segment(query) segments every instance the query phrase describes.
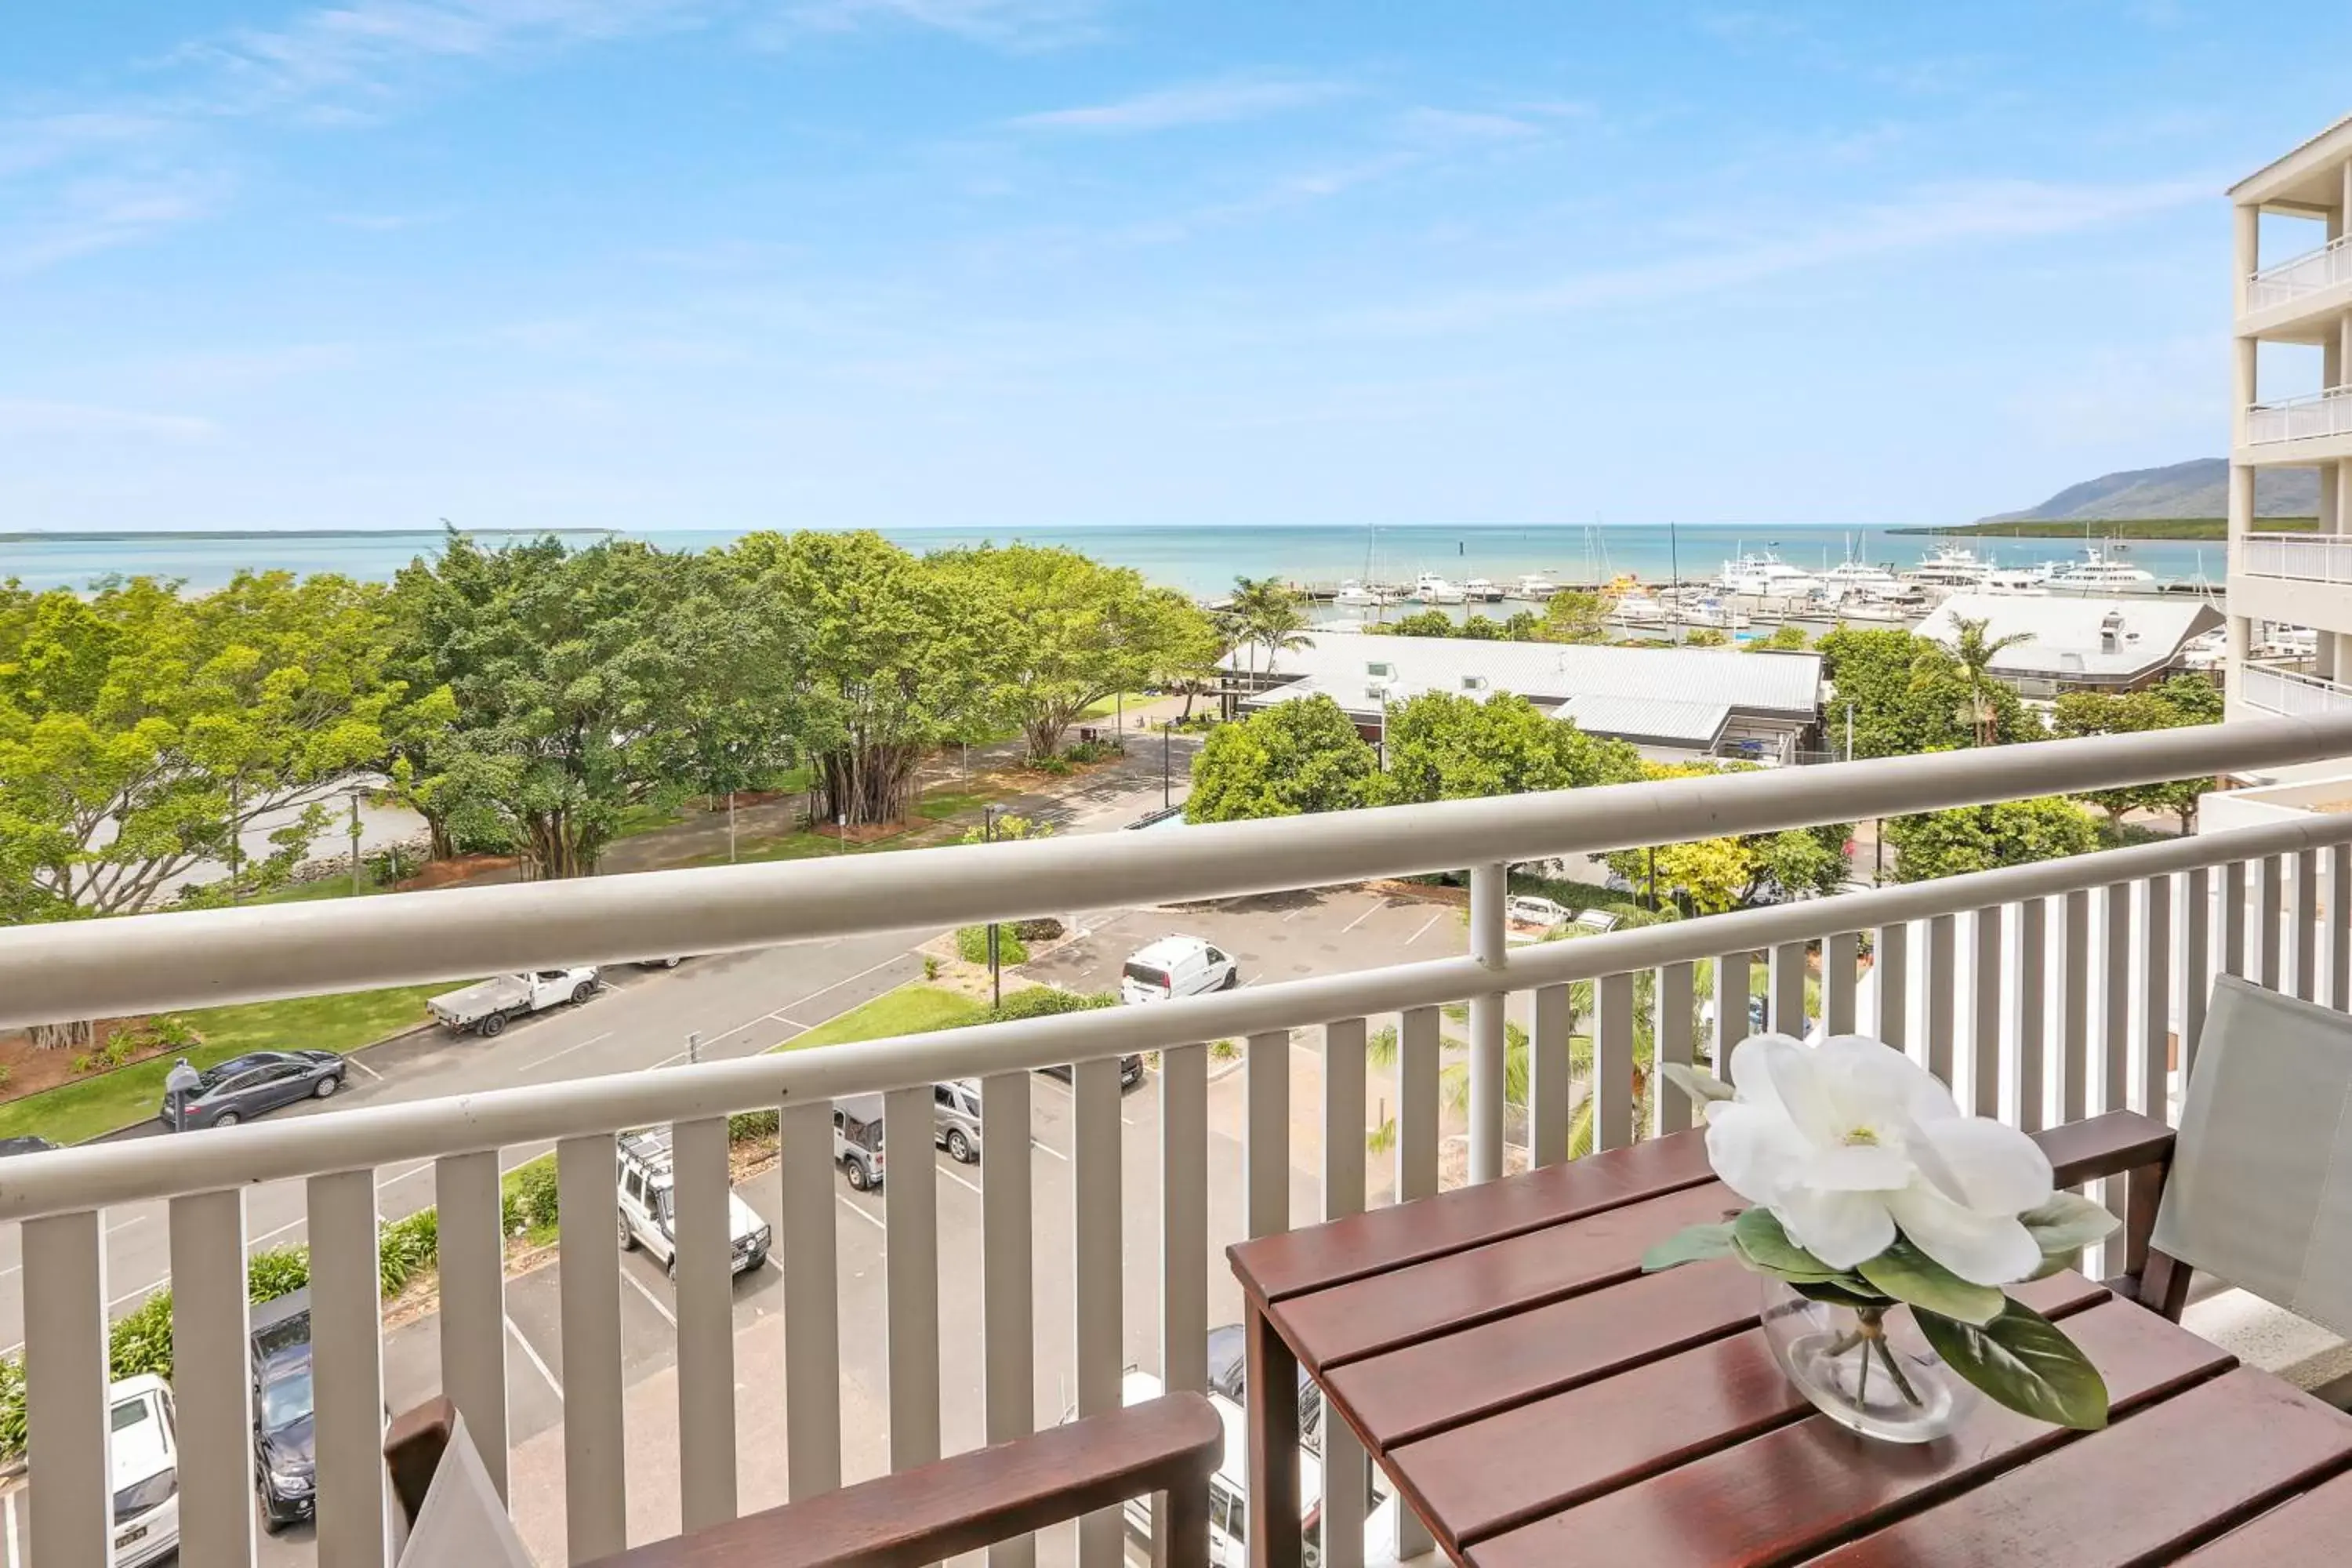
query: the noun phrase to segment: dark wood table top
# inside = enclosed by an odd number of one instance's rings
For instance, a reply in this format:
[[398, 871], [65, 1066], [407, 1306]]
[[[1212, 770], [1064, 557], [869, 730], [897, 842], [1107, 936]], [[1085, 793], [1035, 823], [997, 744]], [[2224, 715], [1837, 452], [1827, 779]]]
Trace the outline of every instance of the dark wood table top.
[[[1314, 1379], [1450, 1556], [1475, 1568], [1643, 1568], [1672, 1564], [2063, 1564], [2069, 1568], [2194, 1561], [2201, 1568], [2352, 1561], [2352, 1420], [2081, 1276], [2063, 1274], [2015, 1292], [2064, 1326], [2108, 1380], [2115, 1416], [2107, 1429], [2088, 1435], [2048, 1427], [1984, 1401], [1951, 1437], [1908, 1447], [1861, 1438], [1816, 1414], [1777, 1369], [1758, 1327], [1758, 1280], [1727, 1260], [1643, 1277], [1640, 1253], [1685, 1224], [1717, 1218], [1740, 1202], [1711, 1179], [1700, 1135], [1687, 1134], [1234, 1247], [1230, 1255], [1255, 1314]], [[2075, 1129], [2042, 1135], [2058, 1163]]]

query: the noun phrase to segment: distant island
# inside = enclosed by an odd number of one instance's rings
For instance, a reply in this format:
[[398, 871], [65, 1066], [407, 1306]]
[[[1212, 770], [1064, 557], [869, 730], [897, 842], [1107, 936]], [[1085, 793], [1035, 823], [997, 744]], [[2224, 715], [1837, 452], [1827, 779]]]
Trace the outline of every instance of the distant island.
[[[1972, 524], [1943, 528], [1900, 528], [1890, 532], [1959, 536], [2107, 538], [2145, 540], [2219, 541], [2226, 538], [2229, 465], [2225, 458], [2208, 458], [2152, 468], [2114, 472], [2070, 486], [2034, 507], [1985, 518]], [[2266, 529], [2293, 531], [2315, 529], [2318, 500], [2316, 470], [2294, 468], [2263, 471], [2257, 478], [2256, 511]]]
[[[352, 539], [442, 538], [444, 529], [420, 528], [384, 529], [190, 530], [97, 531], [34, 531], [0, 532], [0, 542], [224, 540]], [[596, 537], [615, 536], [618, 530], [600, 528], [457, 528], [456, 531], [465, 536], [535, 537], [543, 535]]]
[[[2136, 518], [2079, 521], [2032, 520], [1989, 521], [1942, 528], [1900, 527], [1885, 530], [1887, 533], [1960, 538], [1989, 537], [2137, 541], [2221, 542], [2227, 538], [2227, 518]], [[2316, 517], [2263, 517], [2263, 531], [2305, 532], [2316, 531]]]

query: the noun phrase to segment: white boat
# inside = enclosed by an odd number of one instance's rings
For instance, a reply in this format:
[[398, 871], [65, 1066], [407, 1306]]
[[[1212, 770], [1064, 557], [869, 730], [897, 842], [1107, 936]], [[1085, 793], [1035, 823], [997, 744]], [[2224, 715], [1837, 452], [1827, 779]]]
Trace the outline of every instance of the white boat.
[[1424, 572], [1418, 574], [1412, 598], [1423, 605], [1458, 605], [1465, 602], [1466, 595], [1464, 589], [1452, 584], [1437, 574]]
[[2097, 595], [2155, 593], [2162, 590], [2160, 581], [2146, 569], [2110, 557], [2097, 548], [2086, 548], [2084, 560], [2052, 570], [2046, 580], [2050, 591]]
[[1975, 590], [1988, 595], [2010, 596], [2049, 596], [2048, 573], [2035, 568], [1995, 567], [1985, 568]]
[[1666, 607], [1654, 596], [1643, 591], [1621, 595], [1612, 608], [1609, 618], [1627, 626], [1664, 626], [1667, 620]]
[[1464, 595], [1466, 601], [1483, 603], [1498, 602], [1504, 598], [1504, 591], [1491, 581], [1483, 577], [1470, 577], [1463, 585]]
[[1518, 578], [1514, 596], [1521, 599], [1538, 601], [1547, 600], [1559, 591], [1558, 584], [1540, 574], [1525, 574]]
[[1377, 590], [1367, 587], [1357, 580], [1349, 579], [1342, 582], [1334, 600], [1335, 605], [1352, 607], [1369, 607], [1378, 605], [1387, 602]]
[[1797, 597], [1811, 595], [1822, 585], [1822, 579], [1789, 565], [1769, 552], [1742, 554], [1738, 560], [1724, 563], [1716, 584], [1721, 591], [1759, 597]]
[[1911, 589], [1884, 567], [1848, 560], [1822, 574], [1823, 584], [1833, 592], [1848, 592], [1864, 598], [1882, 599], [1899, 597]]
[[1906, 574], [1916, 584], [1950, 589], [1971, 589], [1980, 584], [1987, 568], [1968, 548], [1946, 544], [1935, 548]]
[[1703, 598], [1695, 603], [1683, 605], [1676, 618], [1683, 624], [1693, 626], [1729, 630], [1746, 628], [1751, 625], [1751, 618], [1746, 612], [1731, 607], [1714, 598]]

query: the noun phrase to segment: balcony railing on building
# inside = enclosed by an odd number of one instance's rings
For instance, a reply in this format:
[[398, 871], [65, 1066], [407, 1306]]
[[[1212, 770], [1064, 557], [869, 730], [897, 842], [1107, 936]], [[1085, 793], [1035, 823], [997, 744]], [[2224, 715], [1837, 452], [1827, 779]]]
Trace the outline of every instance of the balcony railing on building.
[[2247, 411], [2245, 440], [2249, 446], [2295, 440], [2352, 435], [2352, 386], [2338, 386], [2305, 396], [2252, 405]]
[[2336, 584], [2352, 584], [2352, 535], [2279, 533], [2254, 532], [2244, 536], [2232, 561], [2232, 570], [2246, 574]]
[[[1596, 1150], [1688, 1126], [1683, 1098], [1643, 1090], [1657, 1064], [1725, 1058], [1751, 1026], [1744, 1005], [1696, 1006], [1703, 964], [1723, 997], [1745, 997], [1760, 962], [1769, 1028], [1874, 1031], [1948, 1079], [1968, 1109], [2036, 1128], [2122, 1107], [2168, 1120], [2215, 973], [2234, 972], [2342, 1007], [2352, 1002], [2352, 816], [2329, 816], [1554, 942], [1509, 944], [1504, 914], [1510, 863], [2335, 757], [2352, 752], [2352, 717], [2335, 715], [1204, 827], [1157, 843], [1122, 835], [879, 855], [842, 866], [788, 863], [0, 931], [0, 1025], [346, 990], [673, 951], [707, 953], [924, 926], [1214, 899], [1469, 867], [1469, 952], [1190, 999], [380, 1107], [9, 1160], [0, 1220], [22, 1222], [32, 1509], [26, 1560], [47, 1568], [103, 1568], [111, 1548], [104, 1248], [110, 1206], [168, 1199], [185, 1561], [244, 1566], [254, 1562], [246, 1203], [259, 1184], [303, 1182], [312, 1251], [319, 1561], [338, 1566], [383, 1562], [383, 1333], [377, 1277], [378, 1172], [428, 1161], [440, 1209], [439, 1372], [504, 1493], [510, 1474], [499, 1152], [553, 1144], [559, 1177], [562, 1557], [585, 1563], [648, 1532], [632, 1509], [622, 1343], [614, 1170], [618, 1131], [667, 1122], [676, 1132], [676, 1515], [688, 1530], [737, 1514], [739, 1404], [784, 1408], [786, 1489], [796, 1499], [842, 1484], [845, 1427], [887, 1419], [887, 1465], [900, 1469], [941, 1452], [942, 1339], [984, 1387], [982, 1437], [1028, 1432], [1055, 1385], [1081, 1415], [1118, 1403], [1131, 1311], [1150, 1313], [1148, 1361], [1171, 1388], [1204, 1387], [1209, 1306], [1224, 1242], [1361, 1208], [1377, 1157], [1399, 1202], [1439, 1186], [1444, 1011], [1466, 1001], [1468, 1180], [1501, 1175], [1512, 1084], [1524, 1082], [1525, 1158], [1540, 1166], [1568, 1158], [1573, 1110], [1588, 1095]], [[783, 1296], [782, 1370], [738, 1363], [730, 1280], [728, 1114], [753, 1108], [781, 1112], [777, 1243]], [[843, 1314], [830, 1101], [878, 1091], [901, 1138], [884, 1197], [886, 1309], [877, 1325]], [[980, 1276], [942, 1318], [940, 1185], [929, 1178], [936, 1081], [981, 1080]], [[1033, 1068], [1074, 1061], [1070, 1211], [1047, 1241], [1069, 1249], [1068, 1321], [1038, 1311], [1030, 1160]], [[1239, 1220], [1213, 1226], [1210, 1042], [1243, 1041]], [[1367, 1507], [1348, 1432], [1327, 1429], [1321, 1563], [1356, 1568]], [[1322, 1129], [1311, 1203], [1293, 1182], [1293, 1061], [1312, 1052]], [[1395, 1016], [1394, 1137], [1368, 1153], [1368, 1033]], [[1159, 1136], [1123, 1147], [1119, 1057], [1157, 1052]], [[881, 1339], [887, 1395], [844, 1408], [845, 1336]], [[1116, 1511], [1080, 1529], [1082, 1568], [1122, 1561]], [[1128, 1235], [1127, 1183], [1158, 1188], [1148, 1235]], [[1526, 1073], [1510, 1068], [1509, 1012], [1527, 1020]], [[992, 1565], [1033, 1563], [1034, 1542], [992, 1550]]]
[[2352, 688], [2312, 674], [2252, 664], [2242, 671], [2242, 695], [2248, 704], [2270, 713], [2294, 718], [2352, 717]]
[[2346, 237], [2252, 274], [2248, 284], [2247, 309], [2252, 312], [2293, 303], [2315, 293], [2352, 281], [2352, 237]]

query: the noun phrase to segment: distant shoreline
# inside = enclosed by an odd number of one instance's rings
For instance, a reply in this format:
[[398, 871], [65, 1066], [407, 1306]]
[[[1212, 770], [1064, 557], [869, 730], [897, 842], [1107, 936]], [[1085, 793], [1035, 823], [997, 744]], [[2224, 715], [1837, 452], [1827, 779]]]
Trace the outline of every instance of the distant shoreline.
[[[2221, 542], [2227, 540], [2227, 520], [2222, 518], [2066, 521], [2024, 520], [1983, 522], [1947, 527], [1898, 527], [1884, 530], [1888, 534], [1915, 536], [2041, 538], [2063, 540], [2176, 541], [2208, 541]], [[2305, 532], [2316, 531], [2316, 518], [2265, 518], [2257, 519], [2257, 528], [2262, 531]]]
[[[0, 532], [0, 542], [94, 542], [142, 541], [441, 538], [445, 530], [411, 528], [407, 529], [340, 529], [187, 531], [163, 530], [86, 531], [41, 531]], [[604, 528], [487, 528], [456, 530], [465, 537], [614, 536], [622, 531]]]

